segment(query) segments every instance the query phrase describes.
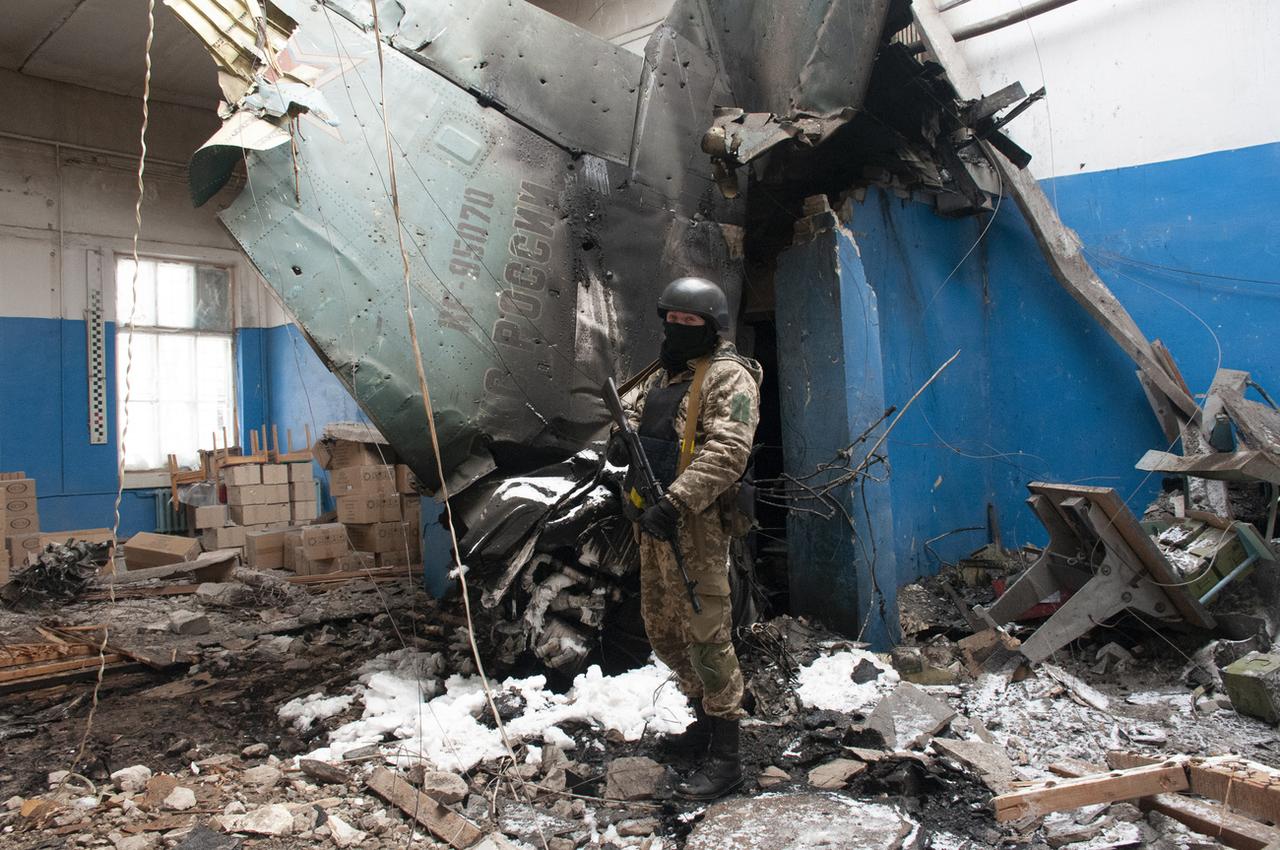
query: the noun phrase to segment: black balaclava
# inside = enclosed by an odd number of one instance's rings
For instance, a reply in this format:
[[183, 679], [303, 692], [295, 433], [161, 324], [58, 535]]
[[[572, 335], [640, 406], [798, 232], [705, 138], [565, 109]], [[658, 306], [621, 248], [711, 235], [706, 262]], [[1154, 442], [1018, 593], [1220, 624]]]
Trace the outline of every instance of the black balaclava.
[[660, 353], [661, 362], [668, 372], [674, 374], [687, 368], [688, 361], [710, 353], [715, 347], [718, 335], [714, 326], [709, 322], [702, 325], [687, 325], [664, 322], [664, 336]]

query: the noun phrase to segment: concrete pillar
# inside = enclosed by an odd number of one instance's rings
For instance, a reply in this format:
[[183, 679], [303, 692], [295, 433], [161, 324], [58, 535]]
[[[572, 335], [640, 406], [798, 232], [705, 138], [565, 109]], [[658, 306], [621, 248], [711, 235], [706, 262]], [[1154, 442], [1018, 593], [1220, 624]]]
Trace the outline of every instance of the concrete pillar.
[[[811, 476], [818, 464], [829, 463], [882, 416], [886, 406], [876, 294], [868, 284], [856, 243], [829, 212], [806, 220], [824, 229], [779, 255], [775, 279], [779, 379], [785, 472], [793, 477]], [[839, 486], [832, 493], [832, 507], [804, 499], [804, 489], [790, 484], [797, 509], [788, 513], [789, 576], [792, 613], [813, 616], [843, 633], [866, 640], [877, 649], [887, 649], [897, 638], [896, 575], [890, 483], [867, 480], [860, 484]], [[883, 424], [851, 451], [851, 465], [862, 460], [883, 428]], [[807, 478], [804, 485], [817, 488], [839, 475], [838, 470]], [[871, 470], [877, 478], [887, 478], [889, 469], [880, 465]], [[830, 518], [814, 515], [809, 509], [836, 514]]]

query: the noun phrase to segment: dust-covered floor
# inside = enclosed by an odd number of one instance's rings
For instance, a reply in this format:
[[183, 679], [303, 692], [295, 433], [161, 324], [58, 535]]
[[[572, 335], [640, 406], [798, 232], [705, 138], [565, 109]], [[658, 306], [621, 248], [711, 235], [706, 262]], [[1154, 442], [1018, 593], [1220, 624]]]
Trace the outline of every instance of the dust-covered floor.
[[[589, 668], [570, 682], [550, 681], [533, 669], [494, 676], [491, 690], [503, 727], [494, 722], [457, 609], [432, 601], [406, 581], [358, 581], [307, 590], [265, 573], [237, 570], [229, 580], [188, 595], [91, 601], [0, 617], [0, 642], [10, 648], [48, 640], [38, 627], [109, 626], [108, 644], [171, 665], [105, 675], [94, 708], [92, 680], [6, 696], [1, 710], [0, 847], [251, 848], [444, 846], [441, 828], [417, 825], [373, 786], [391, 774], [428, 793], [448, 822], [496, 848], [910, 847], [931, 848], [1143, 846], [1181, 848], [1220, 846], [1159, 814], [1119, 803], [1004, 824], [993, 818], [992, 796], [1051, 775], [1050, 766], [1071, 761], [1102, 767], [1113, 750], [1158, 756], [1237, 754], [1274, 767], [1280, 760], [1275, 728], [1235, 713], [1203, 680], [1210, 663], [1190, 650], [1194, 637], [1100, 632], [1031, 672], [994, 674], [973, 665], [956, 610], [933, 588], [907, 589], [904, 646], [882, 656], [801, 621], [783, 616], [742, 632], [738, 645], [749, 689], [742, 744], [747, 779], [737, 793], [714, 805], [681, 802], [670, 793], [673, 779], [697, 766], [701, 754], [666, 752], [662, 744], [692, 718], [687, 704], [656, 663], [613, 675]], [[173, 632], [176, 609], [208, 619], [191, 634]]]

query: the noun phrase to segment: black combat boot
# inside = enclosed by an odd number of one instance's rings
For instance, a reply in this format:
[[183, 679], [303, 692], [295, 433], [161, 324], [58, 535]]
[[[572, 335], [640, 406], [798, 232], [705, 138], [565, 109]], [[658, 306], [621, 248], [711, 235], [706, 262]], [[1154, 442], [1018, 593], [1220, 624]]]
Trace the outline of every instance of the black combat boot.
[[679, 734], [664, 736], [659, 745], [660, 750], [664, 755], [674, 757], [686, 757], [698, 759], [705, 755], [710, 744], [712, 731], [711, 718], [704, 712], [700, 700], [694, 704], [695, 720]]
[[714, 717], [708, 717], [711, 724], [711, 741], [707, 759], [703, 766], [682, 782], [676, 785], [675, 790], [678, 796], [693, 800], [709, 800], [718, 798], [737, 788], [742, 782], [742, 768], [739, 747], [739, 720]]

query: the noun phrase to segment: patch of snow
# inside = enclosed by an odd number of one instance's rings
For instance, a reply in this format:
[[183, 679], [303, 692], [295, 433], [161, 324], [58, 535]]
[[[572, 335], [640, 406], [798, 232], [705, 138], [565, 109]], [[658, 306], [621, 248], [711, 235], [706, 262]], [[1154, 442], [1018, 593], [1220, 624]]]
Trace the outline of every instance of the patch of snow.
[[[362, 677], [364, 709], [363, 716], [332, 731], [328, 746], [309, 754], [309, 758], [336, 760], [352, 749], [392, 738], [399, 742], [390, 758], [400, 765], [428, 761], [439, 769], [463, 771], [486, 759], [503, 756], [506, 751], [498, 731], [476, 720], [489, 710], [480, 678], [453, 675], [444, 682], [444, 693], [424, 701], [433, 691], [423, 691], [418, 679], [387, 668]], [[569, 693], [558, 694], [546, 689], [546, 678], [542, 675], [490, 683], [494, 691], [512, 690], [525, 700], [524, 713], [504, 724], [510, 740], [537, 740], [569, 748], [574, 742], [557, 725], [569, 721], [586, 721], [622, 734], [625, 740], [637, 740], [647, 731], [680, 732], [693, 720], [686, 698], [669, 682], [670, 670], [657, 662], [616, 676], [605, 676], [597, 665], [576, 677]]]
[[495, 492], [495, 498], [502, 501], [519, 499], [551, 505], [579, 485], [574, 480], [564, 477], [518, 477], [506, 480]]
[[[900, 678], [896, 671], [874, 654], [858, 649], [843, 649], [832, 654], [820, 657], [798, 671], [796, 695], [804, 705], [813, 708], [845, 712], [855, 712], [870, 707], [899, 682]], [[852, 671], [863, 660], [873, 663], [880, 671], [880, 675], [872, 680], [861, 684], [853, 682]]]
[[317, 720], [335, 716], [350, 707], [355, 698], [352, 694], [328, 697], [321, 693], [317, 692], [301, 698], [296, 698], [282, 705], [278, 710], [278, 715], [281, 720], [288, 722], [298, 731], [306, 731]]

